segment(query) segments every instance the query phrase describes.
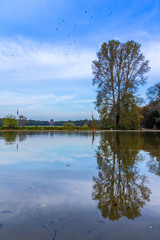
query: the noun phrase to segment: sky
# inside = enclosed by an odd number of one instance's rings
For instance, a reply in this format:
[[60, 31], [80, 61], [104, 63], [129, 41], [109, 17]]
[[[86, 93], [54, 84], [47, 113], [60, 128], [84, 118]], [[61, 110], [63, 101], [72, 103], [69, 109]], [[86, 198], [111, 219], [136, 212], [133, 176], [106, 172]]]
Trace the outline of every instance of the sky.
[[10, 114], [16, 115], [18, 109], [20, 114], [25, 115], [28, 119], [43, 120], [50, 120], [52, 117], [55, 121], [63, 120], [91, 119], [92, 114], [98, 119], [98, 114], [95, 108], [96, 95], [97, 87], [92, 85], [92, 62], [97, 58], [96, 54], [99, 50], [103, 42], [107, 42], [113, 39], [125, 42], [129, 40], [133, 40], [141, 44], [141, 49], [146, 59], [150, 61], [151, 70], [147, 75], [148, 77], [147, 84], [139, 89], [139, 94], [146, 100], [146, 92], [147, 88], [160, 81], [160, 0], [154, 0], [84, 0], [0, 0], [0, 118]]

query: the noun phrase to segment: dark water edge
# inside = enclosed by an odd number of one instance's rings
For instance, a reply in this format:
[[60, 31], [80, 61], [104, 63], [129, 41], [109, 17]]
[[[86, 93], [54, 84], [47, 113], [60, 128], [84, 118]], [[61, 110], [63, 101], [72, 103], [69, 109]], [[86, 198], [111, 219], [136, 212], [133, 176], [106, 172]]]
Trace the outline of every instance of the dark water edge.
[[61, 132], [34, 132], [24, 133], [8, 132], [6, 133], [0, 133], [0, 239], [6, 240], [10, 239], [15, 240], [26, 239], [51, 240], [74, 239], [78, 240], [85, 239], [155, 239], [159, 239], [160, 229], [160, 190], [159, 184], [160, 168], [160, 133], [152, 132], [97, 132], [81, 132], [75, 133], [71, 132], [67, 133]]

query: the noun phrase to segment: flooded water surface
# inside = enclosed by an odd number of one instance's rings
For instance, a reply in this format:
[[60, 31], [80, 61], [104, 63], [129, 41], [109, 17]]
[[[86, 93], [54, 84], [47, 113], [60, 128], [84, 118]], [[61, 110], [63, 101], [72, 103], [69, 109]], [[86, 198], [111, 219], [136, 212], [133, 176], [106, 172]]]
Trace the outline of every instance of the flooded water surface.
[[84, 132], [74, 133], [52, 132], [30, 132], [28, 133], [4, 132], [0, 134], [0, 239], [5, 240], [88, 240], [129, 240], [158, 240], [160, 235], [160, 133], [144, 132], [134, 132], [100, 133]]

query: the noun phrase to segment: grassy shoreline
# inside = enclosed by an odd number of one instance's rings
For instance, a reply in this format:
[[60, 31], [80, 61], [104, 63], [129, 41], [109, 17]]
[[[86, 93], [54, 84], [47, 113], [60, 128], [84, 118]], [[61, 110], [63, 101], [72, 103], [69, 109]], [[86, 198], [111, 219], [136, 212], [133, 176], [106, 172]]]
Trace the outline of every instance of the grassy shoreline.
[[38, 126], [34, 127], [34, 126], [29, 127], [25, 126], [26, 127], [21, 127], [14, 129], [7, 129], [2, 127], [0, 128], [0, 132], [23, 132], [40, 131], [40, 132], [47, 131], [63, 131], [61, 132], [70, 131], [75, 132], [84, 131], [101, 132], [160, 132], [160, 130], [151, 129], [147, 129], [129, 130], [115, 130], [109, 129], [111, 130], [103, 129], [94, 129], [83, 127], [75, 127], [53, 126], [55, 127]]

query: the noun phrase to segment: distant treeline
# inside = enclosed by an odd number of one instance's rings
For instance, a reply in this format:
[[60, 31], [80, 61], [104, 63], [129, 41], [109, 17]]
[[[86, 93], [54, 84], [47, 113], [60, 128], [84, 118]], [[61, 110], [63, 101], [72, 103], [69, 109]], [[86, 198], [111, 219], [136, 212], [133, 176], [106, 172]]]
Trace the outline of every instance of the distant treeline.
[[[54, 122], [54, 126], [63, 126], [63, 125], [68, 123], [72, 123], [76, 126], [84, 126], [85, 124], [89, 125], [91, 124], [91, 120], [85, 119], [84, 120], [80, 120], [72, 121], [71, 120], [67, 121], [56, 121]], [[25, 126], [50, 126], [50, 122], [48, 121], [32, 120], [26, 120]], [[99, 120], [95, 120], [95, 121], [98, 125], [100, 122]]]
[[[48, 121], [33, 120], [24, 120], [26, 121], [22, 123], [24, 124], [20, 123], [23, 121], [19, 120], [19, 125], [30, 126], [50, 126], [50, 122]], [[0, 118], [0, 127], [2, 127], [3, 126], [4, 118]]]
[[4, 118], [0, 118], [0, 127], [2, 127], [3, 126]]
[[[56, 121], [54, 122], [54, 126], [61, 126], [72, 123], [73, 124], [76, 126], [82, 126], [86, 125], [90, 126], [90, 125], [92, 121], [93, 120], [83, 119], [85, 120], [81, 120], [71, 121], [72, 120], [66, 121]], [[26, 120], [22, 122], [23, 121], [19, 120], [19, 126], [50, 126], [50, 122], [48, 121], [35, 120], [29, 119], [30, 120]], [[4, 118], [0, 118], [0, 127], [2, 127], [3, 126]], [[95, 120], [96, 124], [100, 124], [100, 121], [99, 120]]]
[[26, 120], [24, 126], [50, 126], [50, 122], [48, 121], [33, 120], [30, 119], [31, 120]]
[[[81, 120], [71, 121], [72, 120], [66, 121], [56, 121], [54, 122], [54, 126], [62, 126], [67, 123], [72, 123], [76, 125], [74, 126], [84, 126], [85, 124], [89, 126], [91, 124], [92, 120], [84, 119], [85, 120]], [[100, 122], [99, 120], [95, 120], [95, 121], [98, 125]]]

